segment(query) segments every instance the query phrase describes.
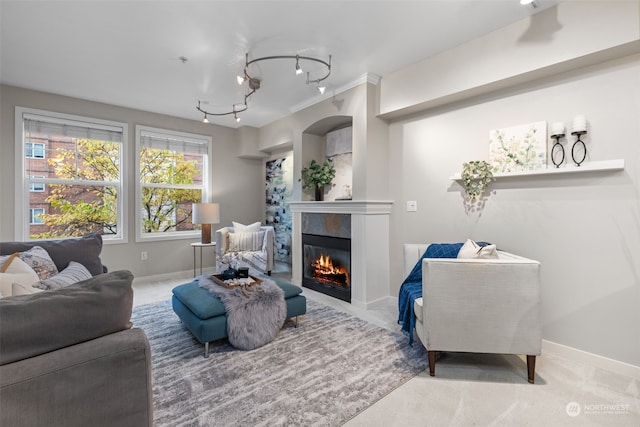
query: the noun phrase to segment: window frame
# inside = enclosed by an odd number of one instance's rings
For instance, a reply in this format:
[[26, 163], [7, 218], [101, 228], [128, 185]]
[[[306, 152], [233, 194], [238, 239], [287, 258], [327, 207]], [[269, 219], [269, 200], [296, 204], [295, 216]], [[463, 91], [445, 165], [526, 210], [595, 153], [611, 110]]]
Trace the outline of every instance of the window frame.
[[206, 144], [207, 148], [206, 158], [203, 164], [202, 191], [202, 198], [201, 202], [206, 202], [210, 198], [212, 186], [212, 166], [213, 138], [208, 135], [196, 134], [153, 127], [140, 125], [135, 125], [135, 132], [135, 216], [136, 242], [164, 241], [169, 240], [181, 240], [198, 238], [202, 235], [200, 229], [185, 231], [175, 231], [167, 233], [143, 233], [142, 226], [140, 219], [140, 214], [142, 210], [142, 187], [144, 186], [140, 179], [140, 157], [141, 139], [143, 133], [151, 134], [160, 138], [172, 139], [171, 138], [195, 141]]
[[[26, 142], [25, 116], [38, 117], [45, 121], [50, 121], [56, 123], [73, 123], [84, 126], [109, 127], [114, 127], [122, 129], [122, 141], [120, 149], [120, 178], [118, 182], [108, 184], [117, 187], [118, 197], [117, 219], [118, 229], [118, 235], [102, 235], [104, 244], [128, 243], [128, 227], [126, 214], [127, 210], [127, 166], [127, 157], [126, 152], [128, 137], [128, 123], [62, 113], [45, 110], [15, 106], [15, 158], [16, 169], [15, 174], [16, 184], [21, 189], [15, 192], [15, 241], [39, 241], [30, 237], [30, 217], [26, 215], [30, 212], [30, 196], [29, 175], [25, 170], [26, 150]], [[42, 180], [43, 184], [58, 184], [60, 180], [46, 178]]]
[[[29, 185], [29, 192], [35, 192], [39, 193], [47, 191], [46, 190], [46, 184], [43, 182], [39, 181], [31, 181]], [[41, 179], [45, 179], [45, 176], [37, 175], [32, 175], [31, 178], [32, 180], [34, 179], [38, 180]], [[41, 185], [41, 188], [36, 188], [36, 185]]]
[[[43, 225], [45, 221], [39, 222], [35, 222], [35, 219], [36, 215], [42, 215], [46, 214], [46, 209], [44, 208], [30, 208], [29, 225]], [[36, 214], [35, 211], [41, 211]]]
[[[23, 147], [25, 158], [34, 159], [46, 159], [46, 154], [45, 145], [44, 143], [32, 142], [25, 142]], [[40, 146], [42, 151], [42, 157], [39, 157], [35, 155], [36, 151], [34, 148], [36, 146]], [[31, 155], [28, 155], [26, 149], [28, 145], [31, 145]]]

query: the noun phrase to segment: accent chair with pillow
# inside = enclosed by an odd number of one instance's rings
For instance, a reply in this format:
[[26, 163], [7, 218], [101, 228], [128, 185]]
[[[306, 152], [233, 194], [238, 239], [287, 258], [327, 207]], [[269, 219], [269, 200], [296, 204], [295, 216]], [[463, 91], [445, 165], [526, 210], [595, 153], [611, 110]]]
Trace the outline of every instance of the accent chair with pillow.
[[216, 253], [216, 268], [219, 273], [231, 267], [248, 267], [252, 270], [270, 275], [275, 265], [274, 255], [275, 251], [275, 235], [274, 228], [270, 226], [263, 226], [258, 222], [248, 225], [233, 222], [233, 227], [224, 227], [215, 231]]
[[[405, 324], [415, 322], [415, 331], [428, 353], [430, 375], [435, 376], [436, 351], [527, 355], [528, 382], [534, 383], [536, 356], [541, 354], [540, 279], [540, 262], [498, 250], [492, 245], [481, 245], [469, 240], [465, 244], [459, 243], [431, 244], [404, 244], [405, 281], [399, 297], [400, 320], [405, 330], [409, 330]], [[405, 309], [413, 297], [416, 297], [410, 310]], [[413, 289], [411, 298], [407, 298], [409, 289]]]

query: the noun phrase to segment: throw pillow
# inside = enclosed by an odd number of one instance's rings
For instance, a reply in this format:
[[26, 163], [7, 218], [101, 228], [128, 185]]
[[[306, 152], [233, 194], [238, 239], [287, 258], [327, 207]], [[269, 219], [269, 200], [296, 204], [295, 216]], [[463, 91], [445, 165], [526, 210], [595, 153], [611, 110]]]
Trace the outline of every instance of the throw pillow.
[[254, 251], [259, 251], [262, 249], [265, 232], [262, 231], [257, 232], [229, 233], [229, 252]]
[[106, 272], [102, 264], [100, 257], [103, 244], [101, 234], [91, 234], [83, 237], [21, 242], [0, 242], [0, 254], [6, 255], [18, 252], [24, 252], [35, 246], [40, 246], [46, 251], [55, 264], [58, 271], [62, 271], [68, 265], [70, 261], [75, 261], [84, 265], [94, 276]]
[[35, 271], [38, 276], [39, 280], [47, 279], [57, 274], [58, 274], [58, 269], [46, 250], [39, 246], [35, 246], [28, 250], [20, 253], [20, 258], [30, 266]]
[[481, 246], [472, 240], [468, 238], [465, 244], [461, 248], [458, 254], [457, 258], [466, 259], [497, 259], [498, 255], [496, 245], [490, 245]]
[[242, 223], [232, 222], [235, 234], [236, 233], [246, 233], [259, 232], [261, 227], [261, 223], [260, 222], [256, 222], [252, 224], [248, 225], [240, 224]]
[[14, 282], [13, 284], [12, 282], [12, 296], [27, 295], [40, 292], [45, 292], [41, 289], [39, 289], [32, 286]]
[[58, 274], [47, 279], [38, 281], [32, 285], [33, 287], [44, 290], [50, 290], [62, 288], [92, 277], [91, 273], [81, 264], [71, 260], [68, 267]]
[[19, 256], [8, 257], [3, 266], [4, 272], [0, 273], [0, 294], [4, 297], [13, 295], [12, 286], [13, 283], [18, 283], [25, 286], [29, 286], [33, 283], [38, 280], [38, 276], [34, 270], [27, 264], [21, 260]]

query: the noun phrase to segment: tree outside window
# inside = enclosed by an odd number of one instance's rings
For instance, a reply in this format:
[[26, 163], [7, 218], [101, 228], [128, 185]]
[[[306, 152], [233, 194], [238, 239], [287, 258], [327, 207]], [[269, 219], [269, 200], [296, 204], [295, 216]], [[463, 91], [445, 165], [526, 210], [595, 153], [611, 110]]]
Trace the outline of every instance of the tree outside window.
[[206, 198], [208, 169], [207, 169], [210, 139], [202, 136], [168, 131], [160, 129], [138, 126], [137, 130], [139, 186], [137, 200], [139, 216], [138, 235], [139, 239], [152, 238], [178, 238], [191, 237], [196, 234], [200, 226], [192, 224], [192, 204], [201, 202]]

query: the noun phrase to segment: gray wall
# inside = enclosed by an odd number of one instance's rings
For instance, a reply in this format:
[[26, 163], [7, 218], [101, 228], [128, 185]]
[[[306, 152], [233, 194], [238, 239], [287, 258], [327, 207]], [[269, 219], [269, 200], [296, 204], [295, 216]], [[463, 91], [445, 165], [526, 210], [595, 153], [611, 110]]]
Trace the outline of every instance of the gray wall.
[[[213, 228], [230, 225], [232, 220], [245, 223], [264, 220], [262, 208], [264, 196], [261, 160], [238, 158], [239, 143], [237, 131], [230, 128], [110, 105], [34, 91], [3, 85], [0, 89], [1, 93], [0, 116], [0, 241], [14, 240], [14, 205], [16, 184], [14, 163], [15, 155], [14, 120], [16, 106], [40, 109], [64, 113], [123, 122], [129, 125], [129, 138], [124, 145], [128, 157], [126, 174], [130, 178], [135, 177], [135, 124], [212, 136], [213, 141], [212, 171], [213, 177], [212, 200], [221, 204], [221, 223]], [[111, 270], [128, 269], [137, 277], [193, 270], [193, 253], [189, 244], [200, 239], [163, 241], [135, 243], [135, 199], [135, 181], [129, 181], [128, 185], [128, 244], [105, 244], [102, 256], [103, 261]], [[205, 249], [205, 266], [213, 266], [215, 258], [212, 249]], [[148, 261], [141, 261], [140, 251], [148, 251]]]
[[[640, 366], [640, 256], [640, 55], [634, 55], [519, 86], [431, 111], [390, 125], [392, 183], [394, 202], [392, 254], [400, 253], [402, 243], [463, 241], [467, 238], [494, 242], [501, 249], [539, 260], [542, 266], [542, 311], [544, 339], [634, 365]], [[449, 179], [465, 161], [488, 158], [489, 130], [543, 120], [549, 122], [564, 121], [570, 130], [572, 117], [584, 113], [590, 126], [586, 138], [590, 161], [624, 159], [625, 170], [620, 172], [504, 179], [493, 183], [484, 210], [467, 213], [464, 208], [461, 187]], [[392, 270], [391, 295], [396, 295], [402, 278], [397, 256]], [[405, 212], [406, 200], [418, 200], [418, 212]]]

